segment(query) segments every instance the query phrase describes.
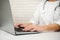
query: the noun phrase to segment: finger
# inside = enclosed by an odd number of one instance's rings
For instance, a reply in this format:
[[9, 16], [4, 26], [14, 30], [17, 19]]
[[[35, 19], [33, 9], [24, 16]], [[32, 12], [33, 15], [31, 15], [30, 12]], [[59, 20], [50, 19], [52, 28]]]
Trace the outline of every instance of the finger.
[[19, 28], [18, 25], [14, 25], [14, 28]]
[[32, 28], [27, 27], [22, 30], [26, 31], [30, 31]]
[[24, 28], [23, 31], [28, 31], [28, 28]]
[[25, 27], [25, 25], [23, 24], [18, 25], [21, 27]]
[[14, 28], [19, 28], [21, 24], [22, 25], [24, 24], [20, 23], [15, 23], [14, 26]]
[[37, 29], [33, 29], [33, 30], [30, 31], [32, 32], [41, 32], [41, 31]]
[[32, 29], [31, 32], [38, 31], [36, 29]]

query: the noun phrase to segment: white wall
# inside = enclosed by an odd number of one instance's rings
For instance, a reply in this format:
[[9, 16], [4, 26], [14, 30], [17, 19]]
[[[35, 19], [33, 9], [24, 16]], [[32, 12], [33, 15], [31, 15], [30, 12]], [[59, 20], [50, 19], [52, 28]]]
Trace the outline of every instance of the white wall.
[[33, 13], [35, 12], [37, 4], [42, 0], [10, 0], [11, 7], [14, 20], [14, 22], [20, 22], [27, 23], [31, 18]]

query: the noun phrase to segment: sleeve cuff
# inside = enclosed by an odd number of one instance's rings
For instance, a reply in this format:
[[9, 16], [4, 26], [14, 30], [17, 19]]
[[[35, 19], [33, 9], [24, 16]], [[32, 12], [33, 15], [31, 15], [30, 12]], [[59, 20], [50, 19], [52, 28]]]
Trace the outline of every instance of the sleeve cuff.
[[53, 22], [59, 25], [60, 25], [60, 20], [59, 21], [55, 21]]

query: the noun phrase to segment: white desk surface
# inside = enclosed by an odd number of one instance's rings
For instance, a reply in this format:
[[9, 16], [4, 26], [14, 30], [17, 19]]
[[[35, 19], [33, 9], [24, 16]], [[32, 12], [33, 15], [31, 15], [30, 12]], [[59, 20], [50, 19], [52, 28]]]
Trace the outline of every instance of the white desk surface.
[[60, 40], [60, 32], [51, 32], [43, 33], [35, 34], [27, 35], [23, 35], [15, 36], [8, 33], [1, 30], [0, 31], [0, 40]]

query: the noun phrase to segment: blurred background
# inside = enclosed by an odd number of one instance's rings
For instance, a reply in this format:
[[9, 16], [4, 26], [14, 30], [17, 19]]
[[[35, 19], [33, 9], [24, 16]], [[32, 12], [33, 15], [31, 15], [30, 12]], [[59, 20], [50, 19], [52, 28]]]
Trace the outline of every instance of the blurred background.
[[32, 17], [32, 16], [34, 13], [36, 9], [36, 8], [40, 1], [44, 1], [42, 0], [10, 0], [11, 10], [12, 10], [12, 14], [14, 21], [14, 22], [27, 23], [28, 23], [28, 22]]

